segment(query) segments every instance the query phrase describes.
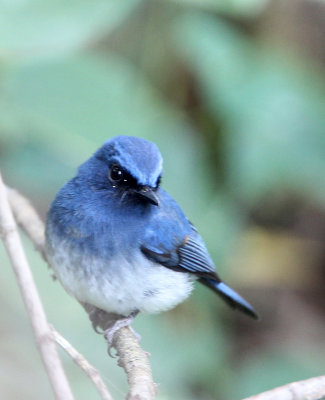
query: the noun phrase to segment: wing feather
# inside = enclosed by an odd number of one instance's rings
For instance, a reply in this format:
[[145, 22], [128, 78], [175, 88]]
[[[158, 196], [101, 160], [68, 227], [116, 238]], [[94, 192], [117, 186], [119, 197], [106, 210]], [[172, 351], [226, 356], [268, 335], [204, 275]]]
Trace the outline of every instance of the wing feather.
[[201, 277], [207, 277], [219, 280], [212, 260], [201, 237], [199, 235], [194, 227], [191, 230], [190, 234], [186, 235], [178, 246], [174, 246], [174, 248], [167, 252], [161, 248], [154, 248], [150, 245], [142, 245], [141, 249], [144, 254], [151, 259], [167, 267], [181, 271], [195, 274]]

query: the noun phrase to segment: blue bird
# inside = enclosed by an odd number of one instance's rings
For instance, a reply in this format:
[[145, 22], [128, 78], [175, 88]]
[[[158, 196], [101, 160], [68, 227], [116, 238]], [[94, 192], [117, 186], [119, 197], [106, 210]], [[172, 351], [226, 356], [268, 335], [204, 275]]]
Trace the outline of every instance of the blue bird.
[[84, 163], [79, 167], [77, 175], [61, 188], [52, 204], [48, 213], [46, 227], [47, 255], [57, 277], [67, 291], [83, 304], [88, 304], [106, 312], [124, 316], [129, 324], [138, 312], [156, 313], [170, 309], [182, 302], [191, 294], [194, 280], [198, 280], [221, 296], [228, 304], [256, 319], [257, 315], [251, 305], [221, 280], [216, 272], [214, 264], [201, 237], [172, 197], [160, 187], [163, 163], [162, 157], [156, 145], [141, 138], [126, 136], [118, 136], [106, 142]]

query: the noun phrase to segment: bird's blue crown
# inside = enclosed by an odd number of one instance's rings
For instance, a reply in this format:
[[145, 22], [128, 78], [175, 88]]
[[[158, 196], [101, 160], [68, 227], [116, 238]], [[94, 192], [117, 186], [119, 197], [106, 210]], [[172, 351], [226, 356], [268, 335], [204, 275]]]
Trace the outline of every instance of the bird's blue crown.
[[138, 184], [141, 185], [154, 187], [156, 184], [158, 179], [162, 172], [163, 160], [161, 155], [157, 147], [154, 143], [149, 142], [144, 139], [130, 136], [117, 136], [105, 142], [104, 145], [95, 152], [94, 158], [102, 161], [110, 166], [116, 164], [120, 166], [135, 178]]

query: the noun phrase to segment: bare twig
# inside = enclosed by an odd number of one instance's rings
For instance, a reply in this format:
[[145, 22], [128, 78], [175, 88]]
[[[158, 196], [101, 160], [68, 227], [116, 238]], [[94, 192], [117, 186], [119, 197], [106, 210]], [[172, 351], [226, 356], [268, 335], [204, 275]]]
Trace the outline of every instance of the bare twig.
[[129, 400], [151, 400], [155, 398], [157, 390], [156, 386], [153, 381], [147, 353], [143, 351], [133, 333], [127, 326], [119, 330], [117, 334], [114, 335], [113, 344], [117, 351], [119, 358], [119, 364], [125, 371], [127, 375], [130, 389], [127, 398]]
[[[139, 346], [138, 340], [129, 328], [122, 328], [115, 333], [113, 343], [119, 357], [119, 364], [125, 371], [130, 386], [128, 396], [128, 400], [154, 400], [156, 392], [156, 386], [152, 379], [152, 375], [147, 353]], [[18, 224], [35, 245], [36, 249], [40, 251], [46, 261], [44, 226], [36, 212], [27, 199], [14, 189], [7, 188], [9, 200]], [[92, 321], [91, 313], [95, 312], [103, 315], [103, 326], [99, 321], [98, 326], [104, 330], [107, 322], [107, 317], [106, 313], [91, 306], [83, 304]], [[77, 364], [83, 369], [83, 367], [78, 363]]]
[[[142, 350], [134, 334], [127, 327], [118, 330], [114, 336], [113, 343], [119, 357], [119, 364], [126, 372], [130, 388], [127, 398], [129, 400], [154, 400], [156, 392], [156, 387], [153, 381], [147, 353]], [[46, 260], [44, 237], [44, 226], [37, 214], [26, 198], [13, 189], [7, 188], [8, 197], [17, 222], [22, 228]], [[245, 400], [319, 400], [325, 397], [325, 376], [321, 376], [302, 381], [296, 382], [244, 399]], [[15, 274], [20, 274], [19, 269], [16, 273], [16, 263], [23, 264], [24, 268], [28, 267], [27, 263], [6, 198], [0, 175], [0, 231], [11, 259], [15, 266]], [[36, 341], [42, 350], [53, 341], [48, 339], [54, 338], [67, 352], [80, 368], [82, 368], [93, 381], [102, 397], [102, 399], [111, 400], [111, 397], [105, 388], [101, 393], [103, 383], [96, 371], [61, 335], [56, 332], [51, 335], [46, 319], [42, 321], [41, 330], [35, 333]], [[23, 294], [26, 307], [33, 310], [31, 318], [33, 326], [39, 324], [39, 315], [45, 317], [43, 310], [34, 309], [33, 302], [29, 299], [30, 291], [38, 293], [33, 290], [34, 282], [30, 283], [31, 276], [26, 275], [19, 284], [23, 287], [28, 287], [28, 292]], [[99, 317], [98, 326], [104, 329], [107, 319], [104, 311], [96, 310], [103, 314], [102, 325]], [[50, 362], [44, 361], [47, 367], [58, 375], [58, 369]], [[56, 399], [73, 399], [70, 391], [70, 395], [59, 393]], [[90, 316], [96, 309], [88, 305], [83, 305]], [[59, 375], [55, 377], [61, 385], [63, 381]], [[49, 356], [53, 350], [47, 352]]]
[[320, 400], [325, 398], [325, 375], [322, 376], [311, 378], [307, 380], [295, 382], [291, 383], [257, 395], [247, 398], [242, 400]]
[[21, 293], [32, 327], [37, 347], [38, 347], [51, 384], [57, 400], [73, 400], [73, 395], [61, 364], [54, 341], [52, 339], [52, 335], [30, 270], [26, 256], [23, 249], [12, 212], [7, 198], [7, 194], [0, 175], [0, 232], [18, 282]]
[[102, 400], [113, 400], [104, 383], [98, 371], [90, 364], [86, 358], [73, 347], [58, 331], [56, 331], [54, 327], [51, 327], [54, 338], [57, 344], [61, 346], [72, 359], [86, 374], [92, 381], [97, 389], [100, 395]]
[[[122, 367], [126, 373], [129, 385], [129, 392], [127, 396], [127, 400], [152, 400], [156, 397], [157, 389], [156, 385], [153, 381], [150, 363], [149, 362], [149, 354], [140, 347], [138, 339], [133, 330], [128, 327], [120, 328], [114, 335], [112, 345], [116, 350], [119, 357], [118, 365]], [[81, 303], [88, 314], [93, 326], [94, 330], [99, 333], [98, 327], [103, 332], [112, 327], [116, 321], [122, 318], [122, 316], [114, 313], [108, 313], [89, 304], [85, 303]], [[109, 344], [108, 352], [111, 356], [111, 347]]]
[[45, 238], [44, 225], [39, 216], [29, 201], [16, 190], [6, 186], [7, 194], [8, 199], [13, 213], [16, 221], [18, 224], [33, 243], [38, 251], [42, 254], [43, 257], [46, 261], [45, 248]]

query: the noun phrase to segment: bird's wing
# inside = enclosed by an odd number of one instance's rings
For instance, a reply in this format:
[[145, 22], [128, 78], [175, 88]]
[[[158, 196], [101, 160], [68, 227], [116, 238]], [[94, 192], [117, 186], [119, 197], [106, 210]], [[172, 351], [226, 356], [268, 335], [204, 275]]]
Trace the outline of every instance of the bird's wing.
[[210, 257], [203, 240], [197, 232], [193, 225], [188, 222], [187, 234], [183, 230], [174, 228], [172, 232], [168, 229], [169, 233], [164, 231], [164, 226], [160, 224], [156, 230], [151, 230], [150, 234], [141, 245], [141, 250], [148, 258], [169, 268], [184, 272], [192, 273], [200, 277], [206, 277], [219, 280], [213, 262]]
[[220, 279], [217, 274], [213, 263], [202, 239], [192, 224], [185, 218], [176, 218], [179, 214], [175, 215], [175, 218], [171, 218], [171, 213], [175, 210], [171, 209], [165, 214], [158, 217], [152, 221], [144, 236], [140, 247], [142, 252], [151, 260], [174, 270], [195, 274], [199, 279], [199, 281], [207, 286], [217, 293], [225, 301], [233, 308], [237, 308], [241, 311], [254, 318], [259, 318], [251, 305], [237, 293], [223, 282]]

